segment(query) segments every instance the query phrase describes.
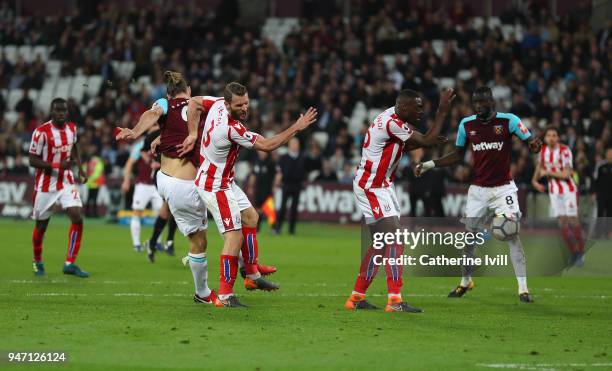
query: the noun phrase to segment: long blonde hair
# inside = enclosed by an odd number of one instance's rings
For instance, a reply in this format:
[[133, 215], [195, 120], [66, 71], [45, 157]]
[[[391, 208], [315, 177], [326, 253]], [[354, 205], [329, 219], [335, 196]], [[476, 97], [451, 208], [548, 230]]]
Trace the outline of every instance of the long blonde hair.
[[180, 72], [170, 71], [164, 71], [164, 80], [166, 84], [167, 94], [172, 97], [174, 97], [179, 94], [187, 92], [187, 83]]

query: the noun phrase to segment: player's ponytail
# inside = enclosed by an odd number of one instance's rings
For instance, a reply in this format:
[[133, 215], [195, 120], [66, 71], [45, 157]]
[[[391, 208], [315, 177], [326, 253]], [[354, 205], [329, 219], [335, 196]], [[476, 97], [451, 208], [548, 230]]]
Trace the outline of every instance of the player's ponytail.
[[187, 82], [183, 77], [181, 73], [173, 71], [164, 71], [164, 80], [166, 84], [167, 93], [170, 97], [174, 97], [179, 94], [187, 92]]

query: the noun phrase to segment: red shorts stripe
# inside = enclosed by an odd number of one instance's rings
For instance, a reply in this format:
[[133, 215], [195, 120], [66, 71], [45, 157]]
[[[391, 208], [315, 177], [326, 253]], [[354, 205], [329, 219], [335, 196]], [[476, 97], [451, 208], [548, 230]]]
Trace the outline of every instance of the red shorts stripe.
[[216, 197], [217, 203], [222, 221], [225, 231], [230, 230], [234, 228], [231, 212], [225, 191], [219, 191], [215, 193]]
[[217, 170], [217, 167], [213, 164], [211, 163], [208, 168], [206, 172], [206, 177], [204, 189], [207, 191], [212, 191], [212, 187], [215, 179], [215, 174]]
[[365, 188], [366, 185], [371, 175], [371, 172], [373, 164], [371, 160], [366, 160], [364, 168], [364, 171], [358, 183], [359, 187], [364, 188]]
[[382, 211], [380, 205], [376, 196], [373, 192], [364, 189], [364, 192], [367, 198], [371, 208], [373, 216], [376, 219], [383, 217]]

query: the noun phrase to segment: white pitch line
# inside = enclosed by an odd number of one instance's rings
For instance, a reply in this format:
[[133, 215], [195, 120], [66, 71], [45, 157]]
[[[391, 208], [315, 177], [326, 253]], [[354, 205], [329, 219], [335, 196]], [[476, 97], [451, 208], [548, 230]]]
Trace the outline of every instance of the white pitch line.
[[569, 368], [582, 367], [612, 367], [612, 363], [540, 363], [536, 364], [520, 363], [502, 363], [482, 364], [480, 363], [475, 366], [481, 367], [499, 369], [511, 369], [528, 370], [547, 371], [556, 370], [559, 368], [565, 369]]
[[[40, 280], [7, 280], [8, 283], [13, 284], [36, 284], [59, 283], [61, 284], [78, 282], [80, 284], [82, 283], [91, 284], [123, 285], [132, 284], [138, 281], [123, 281], [103, 280], [105, 281], [89, 280], [74, 281], [64, 280], [45, 280], [44, 278]], [[147, 284], [155, 285], [170, 284], [175, 285], [177, 284], [182, 285], [186, 285], [192, 283], [187, 281], [151, 281]]]

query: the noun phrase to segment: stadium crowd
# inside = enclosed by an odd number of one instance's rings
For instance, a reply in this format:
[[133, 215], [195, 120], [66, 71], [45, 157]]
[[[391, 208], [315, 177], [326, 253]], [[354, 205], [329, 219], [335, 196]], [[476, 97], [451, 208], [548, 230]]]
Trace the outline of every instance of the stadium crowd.
[[[164, 96], [163, 70], [180, 70], [191, 84], [193, 95], [219, 95], [225, 83], [236, 79], [248, 85], [252, 108], [248, 126], [255, 131], [269, 133], [286, 128], [305, 107], [314, 106], [320, 111], [314, 131], [327, 132], [329, 140], [323, 148], [310, 134], [302, 137], [303, 154], [320, 180], [351, 182], [368, 122], [364, 121], [360, 131], [349, 130], [349, 121], [359, 101], [369, 109], [382, 109], [393, 105], [398, 89], [411, 88], [424, 94], [426, 117], [432, 121], [441, 87], [438, 79], [453, 79], [458, 99], [442, 132], [451, 139], [447, 147], [414, 154], [400, 165], [399, 179], [410, 178], [410, 161], [426, 159], [448, 152], [453, 144], [460, 118], [471, 114], [470, 93], [476, 86], [491, 85], [500, 111], [516, 113], [536, 134], [549, 124], [559, 126], [564, 142], [571, 147], [582, 192], [587, 191], [596, 163], [604, 158], [605, 148], [610, 145], [612, 83], [612, 22], [595, 32], [590, 29], [588, 6], [554, 19], [540, 1], [532, 1], [528, 9], [509, 9], [500, 18], [505, 23], [520, 25], [522, 38], [474, 22], [473, 11], [461, 1], [448, 8], [436, 9], [401, 5], [405, 2], [353, 1], [347, 18], [333, 1], [309, 1], [298, 27], [286, 37], [280, 48], [262, 36], [260, 28], [241, 25], [235, 3], [223, 1], [216, 13], [194, 6], [160, 7], [153, 5], [120, 9], [101, 3], [95, 13], [75, 12], [70, 17], [50, 16], [18, 17], [6, 3], [0, 7], [0, 43], [5, 44], [45, 44], [54, 46], [51, 58], [62, 60], [61, 74], [101, 74], [105, 82], [97, 96], [85, 96], [82, 102], [69, 101], [70, 116], [79, 126], [81, 148], [88, 154], [96, 153], [106, 162], [106, 172], [118, 175], [130, 152], [126, 145], [114, 142], [111, 132], [115, 125], [132, 126], [155, 99]], [[0, 89], [24, 89], [24, 96], [15, 107], [6, 107], [6, 97], [0, 96], [0, 173], [28, 172], [24, 159], [32, 131], [46, 119], [48, 113], [37, 109], [25, 90], [40, 87], [44, 79], [45, 61], [39, 58], [29, 64], [20, 58], [14, 65], [0, 55]], [[512, 170], [517, 183], [529, 186], [534, 164], [526, 146], [515, 142]], [[468, 180], [470, 169], [467, 163], [424, 182], [445, 180], [462, 183]], [[122, 79], [113, 68], [111, 60], [135, 62], [133, 79]], [[136, 84], [137, 77], [151, 75], [152, 90]], [[10, 109], [19, 113], [16, 123], [8, 123], [3, 114]], [[436, 53], [432, 40], [444, 40], [440, 55]], [[151, 57], [154, 46], [162, 46], [163, 52]], [[241, 156], [255, 156], [245, 151]]]

